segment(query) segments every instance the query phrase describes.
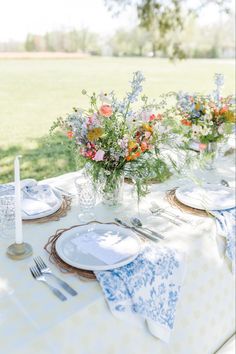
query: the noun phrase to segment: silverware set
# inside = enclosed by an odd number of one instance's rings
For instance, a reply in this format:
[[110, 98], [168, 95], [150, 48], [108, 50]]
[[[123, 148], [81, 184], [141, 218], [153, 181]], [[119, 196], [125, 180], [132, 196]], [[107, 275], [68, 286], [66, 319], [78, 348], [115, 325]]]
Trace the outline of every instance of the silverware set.
[[154, 234], [150, 232], [150, 233], [145, 230], [145, 231], [135, 226], [131, 226], [126, 223], [123, 221], [117, 218], [113, 219], [119, 224], [123, 226], [132, 230], [141, 236], [145, 238], [148, 238], [152, 240], [153, 241], [157, 241], [155, 242], [162, 240], [160, 239], [165, 239], [163, 238], [165, 237], [160, 234], [156, 233]]
[[[143, 226], [143, 225], [140, 219], [136, 217], [133, 217], [130, 219], [131, 225], [128, 224], [122, 220], [121, 220], [117, 218], [114, 219], [117, 223], [123, 226], [132, 230], [141, 236], [149, 239], [156, 242], [166, 239], [166, 237], [162, 235], [162, 234], [151, 229]], [[162, 208], [156, 204], [149, 209], [153, 215], [159, 216], [164, 218], [172, 223], [177, 226], [182, 226], [184, 222], [185, 223], [190, 225], [193, 223], [191, 221], [186, 219], [183, 217], [163, 208]]]
[[33, 277], [38, 281], [40, 281], [44, 283], [52, 292], [52, 293], [62, 301], [66, 301], [68, 299], [67, 298], [60, 290], [53, 286], [48, 282], [48, 278], [54, 278], [58, 284], [60, 286], [68, 293], [72, 296], [76, 296], [78, 294], [76, 290], [74, 290], [71, 286], [61, 279], [52, 273], [51, 269], [49, 268], [40, 256], [34, 258], [35, 266], [30, 266], [30, 271]]
[[153, 215], [160, 216], [166, 219], [172, 223], [178, 226], [180, 226], [183, 224], [181, 223], [191, 224], [191, 221], [188, 220], [174, 213], [169, 211], [166, 209], [162, 208], [156, 204], [150, 208], [150, 210]]

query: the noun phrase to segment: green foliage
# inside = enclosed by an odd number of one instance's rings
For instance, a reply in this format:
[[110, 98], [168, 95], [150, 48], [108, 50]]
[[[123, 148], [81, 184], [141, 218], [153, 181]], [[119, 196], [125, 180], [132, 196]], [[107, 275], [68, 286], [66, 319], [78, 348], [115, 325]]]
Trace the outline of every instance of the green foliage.
[[183, 47], [180, 35], [184, 30], [186, 25], [186, 18], [190, 14], [197, 16], [202, 8], [210, 4], [214, 4], [229, 14], [229, 10], [228, 6], [229, 0], [208, 0], [199, 2], [198, 6], [194, 7], [193, 3], [188, 0], [169, 0], [171, 1], [162, 0], [104, 0], [110, 10], [115, 12], [124, 10], [128, 6], [132, 6], [136, 7], [138, 16], [140, 22], [140, 26], [144, 28], [149, 32], [152, 39], [152, 46], [153, 56], [156, 56], [158, 51], [162, 52], [171, 59], [177, 58], [182, 59], [186, 57], [186, 53]]
[[56, 31], [48, 32], [44, 35], [29, 34], [26, 39], [25, 46], [25, 50], [30, 52], [35, 51], [63, 52], [78, 52], [89, 53], [95, 55], [101, 55], [101, 49], [99, 35], [90, 31], [86, 28], [81, 29], [77, 30], [74, 29], [69, 31]]
[[43, 137], [35, 140], [33, 147], [27, 148], [22, 145], [14, 145], [4, 148], [0, 148], [0, 155], [1, 159], [0, 170], [0, 183], [6, 183], [14, 179], [13, 168], [14, 157], [17, 155], [22, 155], [21, 170], [21, 178], [33, 178], [37, 180], [41, 180], [47, 178], [60, 175], [71, 171], [75, 171], [76, 169], [81, 167], [81, 162], [75, 154], [71, 153], [74, 148], [72, 144], [68, 144], [67, 138], [63, 135], [57, 132], [53, 137]]

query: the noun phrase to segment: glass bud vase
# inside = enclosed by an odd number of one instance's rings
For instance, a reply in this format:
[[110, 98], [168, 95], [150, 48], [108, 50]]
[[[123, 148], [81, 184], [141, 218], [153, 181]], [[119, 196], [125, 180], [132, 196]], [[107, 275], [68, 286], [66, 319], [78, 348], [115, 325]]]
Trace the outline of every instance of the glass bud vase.
[[218, 143], [216, 142], [211, 142], [209, 143], [208, 143], [206, 148], [204, 152], [204, 153], [206, 157], [206, 163], [205, 167], [207, 170], [211, 170], [215, 169], [215, 162], [218, 155]]
[[109, 206], [115, 206], [120, 205], [123, 199], [124, 179], [124, 172], [122, 171], [118, 173], [116, 172], [112, 172], [108, 173], [107, 171], [104, 171], [102, 178], [100, 180], [100, 187], [101, 199], [103, 204]]

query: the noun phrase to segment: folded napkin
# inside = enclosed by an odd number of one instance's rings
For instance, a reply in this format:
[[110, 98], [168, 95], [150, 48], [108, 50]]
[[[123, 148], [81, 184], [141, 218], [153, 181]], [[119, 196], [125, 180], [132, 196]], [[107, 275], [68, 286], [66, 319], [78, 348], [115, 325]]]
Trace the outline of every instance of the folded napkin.
[[218, 211], [211, 211], [211, 215], [212, 214], [215, 216], [216, 220], [216, 224], [218, 233], [226, 238], [225, 256], [229, 258], [229, 259], [232, 264], [232, 271], [235, 275], [236, 250], [236, 225], [235, 221], [236, 213], [236, 208], [232, 208], [230, 209]]
[[[52, 188], [48, 185], [38, 184], [35, 180], [31, 179], [26, 179], [21, 181], [22, 203], [22, 209], [26, 214], [30, 216], [39, 214], [43, 212], [47, 212], [58, 203], [58, 198], [55, 194]], [[14, 194], [15, 188], [13, 182], [8, 184], [4, 184], [0, 185], [0, 196], [9, 195]]]
[[[14, 194], [15, 190], [15, 187], [13, 181], [12, 183], [2, 184], [0, 184], [0, 196], [9, 195], [10, 195]], [[27, 187], [31, 187], [37, 185], [37, 182], [33, 179], [23, 179], [25, 180], [21, 180], [20, 185], [21, 183], [21, 188], [22, 190]]]
[[39, 214], [51, 210], [51, 207], [46, 203], [41, 201], [25, 198], [22, 201], [22, 206], [21, 206], [24, 213], [30, 216]]
[[139, 245], [135, 239], [131, 237], [120, 237], [120, 235], [109, 231], [104, 234], [98, 234], [97, 232], [90, 231], [71, 241], [79, 250], [86, 254], [90, 254], [103, 262], [103, 263], [111, 265], [124, 260], [129, 257], [137, 253], [139, 249]]
[[129, 321], [136, 325], [143, 326], [146, 319], [150, 333], [167, 343], [169, 342], [171, 332], [174, 325], [176, 306], [180, 296], [180, 291], [185, 273], [185, 267], [184, 254], [172, 249], [155, 245], [153, 243], [144, 246], [138, 257], [132, 262], [125, 266], [108, 271], [104, 271], [94, 272], [102, 288], [111, 311], [116, 317]]

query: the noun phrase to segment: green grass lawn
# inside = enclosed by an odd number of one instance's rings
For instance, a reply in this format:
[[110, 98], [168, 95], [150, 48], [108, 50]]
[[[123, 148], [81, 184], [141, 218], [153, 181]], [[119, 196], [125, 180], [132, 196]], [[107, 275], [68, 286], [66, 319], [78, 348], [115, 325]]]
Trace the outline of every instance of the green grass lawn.
[[23, 154], [22, 167], [22, 178], [31, 177], [39, 179], [58, 175], [76, 168], [74, 160], [70, 157], [67, 149], [60, 143], [61, 139], [57, 138], [49, 144], [42, 137], [46, 135], [53, 121], [59, 116], [64, 115], [75, 106], [87, 106], [86, 97], [81, 94], [81, 90], [85, 88], [89, 92], [109, 91], [115, 89], [121, 97], [128, 89], [128, 82], [131, 78], [134, 71], [142, 70], [146, 78], [144, 91], [149, 97], [157, 98], [161, 93], [178, 90], [189, 91], [197, 91], [205, 93], [211, 92], [213, 88], [213, 76], [215, 72], [221, 72], [225, 75], [226, 83], [224, 89], [224, 94], [234, 93], [234, 85], [235, 69], [233, 60], [210, 60], [212, 59], [182, 61], [174, 64], [164, 59], [142, 58], [99, 58], [94, 57], [71, 60], [67, 59], [49, 60], [44, 59], [12, 60], [0, 60], [0, 183], [13, 179], [13, 168], [12, 164], [14, 156], [19, 153]]

